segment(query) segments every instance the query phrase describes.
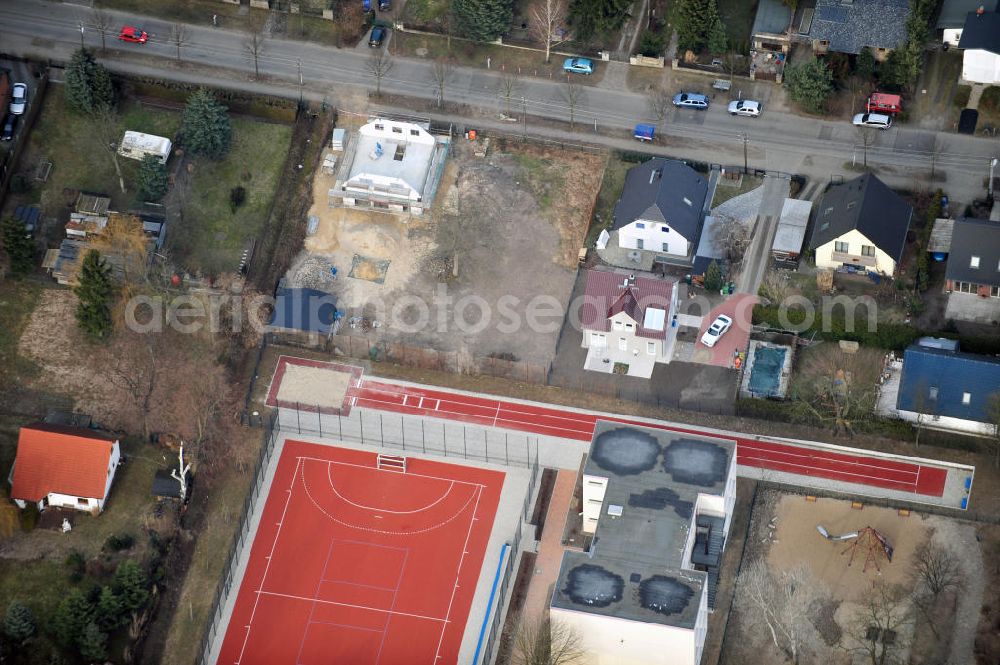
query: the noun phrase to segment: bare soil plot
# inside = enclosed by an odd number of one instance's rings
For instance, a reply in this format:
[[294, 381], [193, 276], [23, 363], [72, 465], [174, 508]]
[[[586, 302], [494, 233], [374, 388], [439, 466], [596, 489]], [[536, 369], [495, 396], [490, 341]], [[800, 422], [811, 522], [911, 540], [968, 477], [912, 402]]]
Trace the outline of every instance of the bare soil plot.
[[[380, 323], [370, 334], [373, 340], [403, 343], [479, 356], [505, 353], [530, 362], [546, 362], [554, 355], [559, 327], [572, 290], [578, 250], [583, 247], [606, 162], [605, 155], [524, 145], [494, 144], [487, 158], [476, 157], [471, 145], [459, 139], [452, 145], [431, 212], [418, 218], [357, 209], [329, 208], [327, 192], [334, 185], [335, 177], [319, 172], [314, 181], [314, 204], [309, 214], [318, 217], [319, 225], [288, 273], [290, 285], [316, 288], [335, 295], [347, 317], [361, 316]], [[528, 327], [526, 313], [531, 300], [544, 295], [547, 327]], [[501, 309], [501, 298], [517, 320], [512, 325]], [[345, 326], [342, 332], [361, 334]]]

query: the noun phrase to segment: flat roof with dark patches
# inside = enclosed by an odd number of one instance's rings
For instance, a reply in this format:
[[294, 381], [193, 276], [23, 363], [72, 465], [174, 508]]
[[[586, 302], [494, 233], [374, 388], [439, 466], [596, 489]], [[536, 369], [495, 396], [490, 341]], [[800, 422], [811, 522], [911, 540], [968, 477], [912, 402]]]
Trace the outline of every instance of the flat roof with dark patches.
[[680, 569], [698, 494], [724, 495], [735, 452], [735, 443], [724, 439], [598, 421], [583, 474], [609, 479], [594, 541], [588, 553], [565, 553], [551, 606], [633, 620], [693, 628], [707, 574]]

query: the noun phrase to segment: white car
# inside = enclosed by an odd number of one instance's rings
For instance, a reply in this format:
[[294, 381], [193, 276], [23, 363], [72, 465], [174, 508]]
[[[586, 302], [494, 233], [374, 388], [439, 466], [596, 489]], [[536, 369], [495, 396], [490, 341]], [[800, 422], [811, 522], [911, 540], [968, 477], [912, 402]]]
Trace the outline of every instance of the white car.
[[876, 113], [860, 113], [855, 115], [852, 122], [855, 126], [862, 127], [871, 127], [884, 130], [890, 128], [892, 124], [892, 117], [888, 115]]
[[12, 88], [12, 93], [10, 105], [10, 112], [15, 115], [20, 115], [24, 113], [26, 107], [27, 97], [27, 85], [23, 83], [15, 83]]
[[730, 328], [733, 322], [731, 318], [725, 315], [719, 314], [702, 336], [701, 341], [706, 347], [713, 347], [717, 342]]
[[728, 111], [732, 116], [760, 117], [762, 110], [762, 105], [759, 101], [749, 100], [737, 100], [729, 103], [728, 107]]

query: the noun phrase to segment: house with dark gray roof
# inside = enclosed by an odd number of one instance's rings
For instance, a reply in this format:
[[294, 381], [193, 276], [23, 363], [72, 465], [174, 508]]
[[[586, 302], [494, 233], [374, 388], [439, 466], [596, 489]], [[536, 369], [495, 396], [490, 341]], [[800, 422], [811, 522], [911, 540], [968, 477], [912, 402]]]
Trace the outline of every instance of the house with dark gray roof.
[[804, 9], [799, 25], [799, 37], [811, 42], [813, 51], [818, 54], [837, 52], [856, 55], [865, 47], [870, 48], [877, 60], [884, 60], [890, 51], [905, 43], [907, 36], [905, 24], [910, 12], [909, 0], [816, 0], [815, 9]]
[[991, 403], [1000, 393], [1000, 358], [961, 352], [957, 343], [938, 343], [951, 341], [926, 338], [907, 348], [904, 354], [896, 402], [897, 413], [900, 417], [925, 427], [990, 435], [995, 432], [996, 425], [991, 412]]
[[725, 439], [598, 421], [581, 481], [583, 497], [582, 532], [591, 537], [586, 551], [565, 551], [550, 603], [550, 617], [579, 632], [589, 663], [644, 663], [650, 665], [697, 665], [702, 659], [709, 612], [714, 609], [716, 588], [735, 500], [736, 463], [734, 442]]
[[708, 191], [708, 183], [699, 173], [683, 162], [662, 158], [654, 158], [629, 170], [621, 197], [615, 207], [612, 231], [618, 231], [618, 247], [634, 250], [644, 250], [655, 253], [661, 262], [690, 265], [701, 233], [704, 216], [704, 208]]
[[946, 316], [950, 318], [987, 322], [1000, 320], [1000, 222], [968, 218], [954, 219], [948, 253], [945, 288], [949, 295]]
[[943, 0], [935, 27], [941, 33], [942, 43], [958, 47], [968, 15], [987, 3], [982, 0]]
[[977, 9], [967, 14], [958, 47], [964, 50], [963, 57], [962, 80], [966, 82], [993, 85], [1000, 83], [1000, 1], [991, 11]]
[[868, 173], [854, 179], [832, 187], [825, 193], [817, 206], [812, 235], [809, 246], [815, 252], [816, 267], [837, 269], [846, 266], [887, 275], [894, 275], [902, 258], [912, 215], [912, 207], [874, 175]]

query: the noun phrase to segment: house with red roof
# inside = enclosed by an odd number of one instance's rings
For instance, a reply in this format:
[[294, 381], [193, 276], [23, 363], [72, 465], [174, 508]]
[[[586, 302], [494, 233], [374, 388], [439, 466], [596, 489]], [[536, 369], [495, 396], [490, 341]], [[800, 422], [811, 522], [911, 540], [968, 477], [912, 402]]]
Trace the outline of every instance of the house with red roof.
[[589, 270], [586, 276], [585, 294], [580, 314], [583, 337], [582, 346], [588, 350], [584, 369], [606, 373], [616, 373], [645, 378], [651, 377], [656, 362], [669, 363], [676, 338], [677, 281], [613, 271]]
[[43, 423], [37, 423], [21, 428], [14, 465], [11, 472], [11, 497], [21, 509], [32, 502], [41, 510], [50, 507], [70, 508], [95, 513], [102, 512], [121, 458], [119, 441], [92, 429]]

